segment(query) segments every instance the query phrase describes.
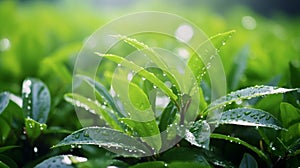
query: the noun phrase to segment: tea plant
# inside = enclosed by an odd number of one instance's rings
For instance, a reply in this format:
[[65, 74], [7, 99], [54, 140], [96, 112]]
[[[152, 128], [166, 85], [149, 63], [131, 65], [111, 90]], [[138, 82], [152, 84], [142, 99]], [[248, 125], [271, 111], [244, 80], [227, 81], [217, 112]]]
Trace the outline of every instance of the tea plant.
[[[188, 93], [181, 93], [173, 75], [166, 72], [162, 69], [143, 68], [131, 61], [116, 55], [95, 53], [99, 56], [116, 63], [125, 66], [133, 71], [137, 72], [128, 85], [129, 89], [129, 97], [132, 104], [141, 109], [153, 108], [151, 103], [156, 98], [149, 94], [151, 89], [158, 88], [171, 100], [159, 116], [148, 112], [144, 116], [150, 116], [150, 120], [146, 122], [139, 122], [123, 114], [120, 106], [111, 94], [109, 89], [95, 80], [86, 76], [79, 76], [80, 79], [94, 89], [96, 96], [96, 100], [74, 93], [65, 94], [65, 100], [82, 109], [86, 110], [105, 122], [103, 126], [86, 127], [74, 132], [53, 147], [71, 146], [73, 150], [79, 148], [88, 149], [87, 145], [94, 145], [116, 152], [116, 154], [111, 153], [106, 156], [109, 161], [107, 163], [97, 162], [97, 158], [86, 158], [70, 155], [62, 155], [49, 158], [36, 166], [41, 167], [60, 164], [67, 166], [73, 164], [77, 166], [89, 166], [112, 165], [118, 167], [163, 167], [180, 167], [184, 166], [195, 167], [211, 167], [212, 165], [224, 167], [231, 167], [235, 165], [214, 151], [221, 151], [214, 143], [210, 145], [210, 141], [220, 140], [239, 144], [247, 149], [240, 163], [240, 167], [257, 167], [257, 165], [274, 166], [273, 157], [274, 145], [280, 145], [283, 149], [277, 152], [283, 152], [286, 159], [297, 156], [299, 151], [299, 141], [291, 141], [295, 138], [288, 138], [289, 129], [293, 129], [292, 124], [298, 120], [298, 109], [287, 103], [282, 103], [280, 117], [284, 120], [280, 121], [272, 114], [264, 110], [255, 108], [255, 103], [246, 105], [242, 102], [249, 102], [255, 98], [289, 92], [294, 93], [300, 90], [268, 86], [254, 86], [232, 92], [208, 104], [201, 98], [199, 104], [204, 105], [199, 112], [197, 119], [193, 122], [186, 123], [184, 116], [192, 100]], [[262, 138], [260, 147], [252, 144], [232, 135], [212, 132], [212, 127], [222, 127], [232, 125], [255, 127]], [[120, 39], [139, 50], [143, 50], [155, 57], [155, 53], [151, 48], [135, 39], [123, 36], [118, 36]], [[167, 151], [160, 151], [163, 147], [163, 136], [169, 136], [166, 142], [171, 142], [179, 136], [185, 139], [176, 143], [174, 147]], [[206, 120], [209, 114], [224, 109], [217, 120]], [[199, 76], [202, 72], [190, 66], [194, 76]], [[204, 97], [200, 82], [195, 86], [200, 90], [199, 97]], [[169, 135], [159, 134], [166, 130], [173, 131], [176, 135]], [[286, 115], [295, 115], [294, 119], [285, 120]], [[165, 85], [166, 80], [172, 82], [171, 88]], [[272, 137], [271, 133], [280, 134], [278, 138]], [[264, 149], [263, 144], [269, 146], [268, 150]], [[147, 156], [148, 152], [154, 156]]]

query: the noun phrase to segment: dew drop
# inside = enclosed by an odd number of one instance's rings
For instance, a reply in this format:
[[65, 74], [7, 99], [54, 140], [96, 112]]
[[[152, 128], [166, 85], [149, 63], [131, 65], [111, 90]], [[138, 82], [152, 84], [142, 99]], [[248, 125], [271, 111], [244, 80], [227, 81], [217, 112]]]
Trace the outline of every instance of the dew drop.
[[223, 47], [226, 43], [225, 41], [222, 41], [222, 42]]
[[240, 99], [239, 99], [234, 102], [238, 105], [242, 104], [242, 100]]
[[34, 153], [37, 153], [38, 152], [38, 148], [36, 147], [33, 148]]
[[211, 63], [209, 63], [211, 62], [207, 63], [206, 69], [209, 69], [211, 67]]

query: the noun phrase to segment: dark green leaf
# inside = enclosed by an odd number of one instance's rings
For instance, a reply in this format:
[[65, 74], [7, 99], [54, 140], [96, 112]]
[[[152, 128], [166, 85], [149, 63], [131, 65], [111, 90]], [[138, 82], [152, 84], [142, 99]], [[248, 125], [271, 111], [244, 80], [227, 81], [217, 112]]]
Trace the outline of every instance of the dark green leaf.
[[257, 168], [258, 166], [256, 161], [254, 157], [247, 153], [245, 153], [241, 162], [239, 166], [239, 168]]
[[159, 128], [161, 132], [165, 131], [167, 129], [168, 125], [172, 124], [174, 122], [176, 114], [178, 111], [177, 107], [175, 106], [173, 102], [169, 102], [169, 103], [165, 109], [163, 111], [159, 124]]
[[149, 167], [154, 168], [166, 168], [167, 166], [167, 164], [161, 161], [153, 161], [149, 162], [139, 163], [133, 166], [128, 167], [131, 168], [151, 168]]
[[9, 103], [9, 93], [5, 92], [1, 93], [0, 94], [0, 114], [3, 112], [8, 105]]
[[8, 168], [10, 167], [1, 161], [0, 162], [0, 168]]
[[10, 168], [18, 168], [19, 166], [17, 164], [12, 158], [7, 156], [8, 155], [0, 154], [0, 161], [2, 161], [2, 163], [6, 165]]
[[34, 167], [37, 168], [43, 168], [47, 167], [48, 168], [54, 168], [58, 167], [65, 168], [73, 168], [77, 167], [74, 165], [84, 162], [88, 161], [87, 160], [87, 158], [81, 157], [70, 155], [58, 155], [60, 156], [55, 156], [45, 160]]
[[0, 138], [0, 144], [4, 144], [7, 139], [7, 138], [9, 135], [11, 131], [11, 127], [9, 123], [4, 119], [1, 117], [0, 118], [0, 124], [1, 122], [0, 132], [1, 138], [0, 136], [1, 140]]
[[62, 141], [53, 147], [57, 147], [69, 145], [97, 145], [100, 147], [102, 146], [108, 148], [113, 151], [119, 154], [131, 156], [139, 156], [149, 154], [149, 151], [146, 146], [134, 138], [123, 133], [112, 129], [101, 127], [87, 127], [80, 130], [76, 131], [62, 140]]
[[22, 88], [23, 110], [25, 114], [25, 117], [29, 117], [36, 121], [40, 123], [46, 123], [50, 109], [50, 102], [51, 104], [50, 97], [50, 93], [46, 85], [41, 81], [37, 79], [33, 78], [29, 78], [24, 80]]
[[262, 110], [244, 107], [245, 108], [239, 108], [233, 109], [223, 112], [221, 117], [219, 121], [219, 124], [231, 124], [248, 126], [267, 127], [275, 129], [283, 129], [281, 125], [278, 120], [269, 113]]
[[232, 142], [242, 145], [246, 147], [254, 152], [261, 158], [268, 162], [268, 157], [260, 150], [254, 146], [253, 146], [242, 140], [238, 138], [224, 135], [215, 133], [212, 133], [210, 137], [216, 139], [221, 139]]
[[240, 104], [242, 100], [246, 99], [250, 99], [256, 97], [269, 95], [283, 93], [294, 91], [298, 90], [296, 89], [291, 89], [281, 88], [270, 86], [253, 86], [255, 87], [250, 87], [236, 91], [230, 93], [212, 102], [208, 107], [206, 111], [210, 111], [214, 109], [222, 107], [228, 104], [230, 104], [234, 102], [237, 102], [237, 104]]
[[199, 151], [198, 149], [192, 148], [178, 147], [180, 148], [173, 148], [161, 155], [160, 159], [164, 161], [168, 164], [167, 167], [174, 167], [183, 166], [185, 165], [187, 167], [193, 166], [200, 167], [210, 167], [210, 165], [207, 161]]
[[19, 146], [2, 146], [4, 147], [0, 147], [0, 153], [2, 153], [3, 152], [11, 149], [21, 147]]

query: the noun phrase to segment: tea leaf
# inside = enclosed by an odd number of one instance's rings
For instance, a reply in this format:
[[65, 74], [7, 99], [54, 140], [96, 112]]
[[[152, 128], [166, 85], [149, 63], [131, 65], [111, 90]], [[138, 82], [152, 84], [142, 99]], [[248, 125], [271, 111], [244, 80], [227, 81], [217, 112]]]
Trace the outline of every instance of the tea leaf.
[[36, 121], [40, 123], [46, 123], [50, 109], [50, 93], [46, 85], [41, 81], [37, 79], [33, 78], [27, 78], [27, 79], [23, 81], [22, 91], [23, 107], [22, 106], [24, 113], [25, 117], [29, 117]]
[[0, 114], [3, 112], [8, 105], [9, 103], [9, 93], [5, 92], [4, 92], [0, 94]]
[[140, 156], [148, 153], [149, 151], [147, 147], [139, 141], [134, 138], [123, 133], [109, 128], [101, 127], [87, 127], [85, 128], [84, 128], [74, 132], [70, 135], [66, 137], [60, 142], [52, 148], [54, 148], [69, 145], [97, 145], [100, 147], [105, 147], [121, 155], [132, 156]]
[[171, 89], [170, 89], [160, 80], [156, 77], [153, 73], [149, 72], [142, 67], [139, 66], [134, 63], [127, 60], [119, 56], [110, 54], [105, 54], [95, 53], [98, 55], [102, 57], [104, 57], [118, 64], [121, 64], [125, 66], [130, 68], [137, 73], [151, 82], [159, 88], [174, 101], [178, 100], [177, 99], [177, 96], [173, 93]]
[[253, 146], [242, 140], [238, 138], [224, 135], [215, 133], [212, 133], [210, 137], [216, 139], [221, 139], [232, 142], [242, 145], [246, 147], [254, 152], [260, 157], [266, 161], [268, 161], [268, 157], [260, 150], [254, 146]]
[[79, 75], [77, 76], [82, 79], [88, 83], [91, 87], [95, 88], [95, 91], [99, 93], [98, 94], [104, 97], [108, 104], [120, 117], [124, 117], [122, 113], [120, 113], [120, 111], [118, 107], [115, 103], [112, 97], [105, 87], [100, 83], [94, 80], [87, 76]]
[[155, 120], [145, 122], [141, 122], [129, 119], [130, 118], [123, 118], [122, 117], [121, 122], [123, 122], [131, 128], [133, 132], [137, 133], [140, 138], [152, 147], [158, 152], [161, 147], [162, 143], [161, 141], [160, 132], [157, 125]]
[[108, 125], [117, 130], [122, 130], [122, 126], [121, 128], [119, 121], [116, 118], [113, 113], [109, 111], [109, 109], [105, 106], [101, 106], [98, 102], [98, 104], [94, 101], [91, 100], [87, 98], [77, 94], [73, 94], [69, 93], [70, 94], [65, 94], [64, 99], [69, 102], [75, 106], [83, 108], [88, 111], [90, 112], [98, 115], [106, 121]]
[[206, 110], [207, 112], [217, 108], [223, 107], [225, 105], [230, 104], [234, 102], [238, 102], [243, 100], [246, 99], [250, 99], [256, 97], [269, 95], [283, 93], [294, 91], [298, 90], [297, 89], [293, 89], [281, 88], [270, 86], [253, 86], [255, 87], [250, 87], [236, 91], [230, 93], [214, 101], [210, 104]]
[[58, 155], [45, 160], [34, 167], [35, 168], [53, 167], [69, 168], [73, 168], [77, 167], [75, 165], [79, 163], [85, 162], [89, 159], [82, 157], [80, 157], [72, 155]]
[[147, 162], [139, 163], [135, 165], [128, 167], [131, 168], [143, 168], [147, 167], [156, 168], [166, 168], [166, 166], [167, 164], [162, 161], [149, 161]]
[[249, 126], [266, 127], [276, 129], [283, 129], [281, 125], [277, 119], [269, 113], [262, 110], [244, 107], [245, 108], [239, 108], [233, 109], [223, 112], [221, 117], [219, 121], [219, 124], [231, 124]]
[[239, 168], [257, 168], [258, 166], [256, 161], [254, 157], [247, 153], [245, 153], [241, 162], [239, 166]]

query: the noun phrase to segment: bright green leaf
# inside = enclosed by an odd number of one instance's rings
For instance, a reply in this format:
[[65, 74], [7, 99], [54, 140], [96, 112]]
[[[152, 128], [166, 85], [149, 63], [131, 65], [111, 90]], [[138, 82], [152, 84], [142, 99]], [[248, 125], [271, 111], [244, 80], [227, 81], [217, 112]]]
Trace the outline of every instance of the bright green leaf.
[[65, 97], [64, 95], [65, 100], [71, 103], [75, 106], [78, 107], [83, 108], [88, 111], [94, 114], [96, 114], [100, 116], [106, 121], [108, 125], [115, 129], [120, 130], [122, 130], [122, 128], [119, 122], [112, 112], [106, 106], [102, 106], [98, 103], [87, 98], [77, 94], [73, 94], [69, 93], [70, 94], [65, 94]]
[[175, 101], [177, 100], [177, 96], [173, 93], [171, 89], [170, 89], [160, 80], [152, 73], [139, 66], [134, 63], [127, 60], [119, 56], [114, 55], [110, 54], [105, 54], [95, 53], [98, 55], [102, 57], [104, 57], [116, 63], [121, 64], [126, 67], [128, 67], [137, 73], [151, 82], [159, 88], [167, 95], [173, 100]]
[[121, 121], [122, 122], [129, 126], [133, 131], [137, 133], [140, 138], [152, 147], [157, 151], [161, 148], [162, 143], [161, 141], [160, 132], [157, 124], [155, 120], [150, 121], [146, 122], [141, 122], [133, 120], [126, 118], [122, 118]]
[[82, 79], [88, 83], [91, 87], [95, 88], [95, 91], [99, 93], [98, 94], [104, 97], [108, 104], [120, 117], [124, 117], [122, 113], [120, 113], [120, 111], [118, 107], [115, 103], [112, 97], [105, 87], [100, 83], [94, 80], [87, 76], [78, 75], [78, 77]]
[[27, 136], [32, 139], [35, 139], [40, 136], [41, 133], [45, 130], [46, 130], [47, 126], [46, 124], [40, 123], [30, 118], [25, 118], [25, 127]]
[[22, 91], [23, 107], [22, 106], [24, 113], [25, 117], [29, 117], [36, 121], [40, 123], [46, 123], [50, 109], [50, 93], [46, 85], [41, 81], [37, 79], [33, 78], [28, 78], [23, 81]]

